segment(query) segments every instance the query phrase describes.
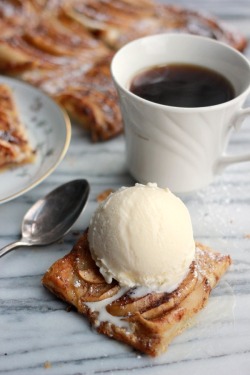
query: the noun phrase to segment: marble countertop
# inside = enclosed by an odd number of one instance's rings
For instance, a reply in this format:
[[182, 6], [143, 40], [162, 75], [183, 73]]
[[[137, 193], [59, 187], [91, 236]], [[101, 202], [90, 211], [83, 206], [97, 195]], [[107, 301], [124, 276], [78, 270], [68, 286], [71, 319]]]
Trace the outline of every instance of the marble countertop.
[[[222, 252], [230, 254], [233, 260], [233, 264], [211, 296], [208, 306], [198, 316], [194, 326], [175, 339], [165, 354], [155, 360], [144, 356], [124, 345], [97, 334], [91, 329], [85, 318], [73, 311], [67, 312], [67, 305], [57, 299], [41, 286], [41, 278], [46, 269], [57, 259], [68, 252], [79, 235], [87, 227], [90, 218], [97, 204], [96, 197], [99, 193], [108, 188], [116, 189], [123, 185], [128, 186], [135, 182], [128, 174], [125, 159], [125, 147], [123, 135], [109, 142], [98, 144], [92, 144], [85, 133], [77, 127], [73, 126], [72, 139], [68, 152], [59, 166], [49, 177], [36, 187], [25, 194], [0, 206], [0, 247], [19, 239], [21, 222], [24, 214], [34, 202], [60, 184], [76, 178], [87, 178], [91, 187], [90, 197], [86, 208], [70, 231], [61, 242], [42, 248], [18, 249], [0, 259], [0, 374], [30, 375], [117, 374], [121, 375], [132, 374], [176, 375], [203, 374], [226, 375], [231, 374], [250, 375], [250, 162], [230, 167], [209, 186], [192, 194], [181, 196], [190, 211], [194, 229], [195, 239]], [[250, 13], [249, 0], [230, 1], [226, 0], [201, 2], [193, 0], [188, 5], [195, 9], [204, 9], [217, 15], [237, 28], [250, 39]], [[231, 152], [241, 152], [250, 148], [250, 117], [244, 124], [241, 130], [233, 136], [230, 146]], [[174, 2], [183, 5], [187, 5], [184, 0]], [[250, 47], [245, 52], [250, 58]], [[5, 182], [2, 174], [0, 184]]]

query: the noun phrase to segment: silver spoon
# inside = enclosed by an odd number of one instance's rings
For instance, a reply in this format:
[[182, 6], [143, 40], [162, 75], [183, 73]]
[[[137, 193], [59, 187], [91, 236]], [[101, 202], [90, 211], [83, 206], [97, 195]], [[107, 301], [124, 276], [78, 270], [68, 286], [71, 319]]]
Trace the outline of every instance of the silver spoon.
[[88, 182], [83, 179], [79, 179], [71, 181], [60, 186], [38, 201], [30, 208], [24, 217], [22, 224], [22, 236], [20, 240], [12, 243], [4, 247], [0, 250], [0, 257], [17, 247], [26, 246], [34, 246], [47, 245], [57, 241], [69, 230], [79, 216], [87, 201], [90, 188]]

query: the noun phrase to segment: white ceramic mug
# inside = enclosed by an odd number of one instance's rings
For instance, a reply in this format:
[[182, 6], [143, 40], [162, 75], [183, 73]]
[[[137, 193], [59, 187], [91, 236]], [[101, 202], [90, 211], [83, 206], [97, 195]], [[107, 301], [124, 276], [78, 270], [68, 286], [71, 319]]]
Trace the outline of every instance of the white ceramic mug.
[[[125, 130], [128, 167], [133, 177], [141, 183], [156, 182], [163, 187], [168, 187], [174, 192], [189, 192], [205, 186], [211, 182], [216, 174], [221, 172], [226, 166], [232, 163], [250, 160], [250, 153], [243, 155], [226, 155], [226, 148], [231, 130], [240, 125], [245, 117], [250, 114], [250, 109], [242, 109], [243, 104], [249, 92], [250, 84], [250, 65], [247, 59], [240, 53], [234, 49], [224, 44], [208, 38], [185, 34], [160, 34], [139, 39], [129, 43], [122, 48], [115, 54], [111, 66], [112, 77], [118, 91]], [[235, 97], [230, 101], [213, 106], [193, 108], [181, 108], [158, 104], [142, 99], [129, 91], [132, 78], [145, 69], [156, 66], [178, 63], [198, 65], [217, 71], [229, 80], [235, 89]]]

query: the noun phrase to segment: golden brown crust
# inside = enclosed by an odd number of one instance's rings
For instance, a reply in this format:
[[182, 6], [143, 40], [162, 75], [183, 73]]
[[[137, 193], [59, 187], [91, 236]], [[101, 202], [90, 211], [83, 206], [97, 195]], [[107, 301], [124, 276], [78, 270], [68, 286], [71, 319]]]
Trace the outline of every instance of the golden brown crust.
[[97, 202], [99, 203], [105, 200], [110, 194], [114, 192], [114, 190], [110, 188], [108, 189], [106, 189], [98, 194], [96, 198]]
[[[179, 287], [171, 293], [147, 293], [138, 297], [133, 289], [123, 291], [117, 282], [113, 281], [112, 284], [107, 284], [98, 269], [91, 257], [88, 246], [87, 233], [84, 233], [68, 255], [53, 264], [44, 276], [42, 282], [46, 287], [60, 298], [75, 306], [79, 312], [85, 314], [98, 331], [132, 346], [139, 350], [152, 356], [158, 355], [164, 351], [174, 337], [187, 328], [192, 317], [205, 306], [210, 293], [231, 263], [230, 257], [213, 251], [207, 247], [197, 243], [196, 257], [190, 268], [190, 272]], [[103, 301], [108, 319], [103, 319], [99, 315], [99, 310], [95, 302]], [[120, 320], [119, 324], [113, 323], [113, 318]]]
[[0, 84], [0, 168], [4, 168], [13, 165], [18, 164], [22, 164], [30, 162], [34, 160], [34, 152], [30, 146], [26, 130], [19, 117], [12, 92], [10, 88], [5, 84]]
[[178, 6], [162, 4], [149, 0], [143, 0], [139, 2], [135, 2], [132, 0], [120, 0], [115, 2], [112, 0], [99, 1], [101, 0], [76, 0], [64, 6], [67, 13], [73, 20], [80, 23], [97, 35], [109, 45], [115, 49], [136, 38], [148, 35], [172, 31], [179, 31], [206, 36], [223, 41], [242, 51], [246, 45], [246, 39], [238, 33], [231, 30], [215, 18], [206, 14]]
[[74, 80], [65, 88], [54, 95], [54, 97], [61, 105], [65, 107], [69, 114], [79, 122], [84, 119], [85, 128], [89, 130], [93, 141], [106, 140], [110, 139], [122, 132], [122, 120], [120, 111], [117, 102], [117, 93], [112, 83], [109, 69], [110, 57], [106, 57], [98, 62], [75, 80]]

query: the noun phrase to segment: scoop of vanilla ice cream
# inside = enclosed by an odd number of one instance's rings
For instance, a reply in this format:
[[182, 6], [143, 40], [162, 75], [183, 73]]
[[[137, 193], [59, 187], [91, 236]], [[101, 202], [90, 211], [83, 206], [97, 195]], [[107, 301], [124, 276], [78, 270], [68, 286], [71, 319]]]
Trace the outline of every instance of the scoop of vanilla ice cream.
[[99, 205], [90, 222], [88, 236], [91, 254], [108, 284], [114, 278], [123, 286], [131, 287], [138, 286], [148, 287], [152, 290], [171, 292], [178, 286], [188, 273], [190, 265], [194, 258], [195, 252], [195, 246], [191, 221], [188, 210], [182, 201], [167, 189], [158, 188], [156, 184], [150, 183], [146, 185], [138, 184], [132, 187], [122, 188], [111, 195]]

